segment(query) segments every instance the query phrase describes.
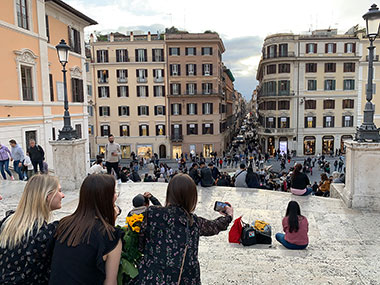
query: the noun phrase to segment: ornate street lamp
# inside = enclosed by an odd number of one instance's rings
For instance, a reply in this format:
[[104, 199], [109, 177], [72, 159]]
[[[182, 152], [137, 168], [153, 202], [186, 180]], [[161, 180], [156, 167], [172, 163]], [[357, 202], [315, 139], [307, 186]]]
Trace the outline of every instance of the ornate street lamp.
[[58, 140], [69, 140], [76, 139], [77, 137], [76, 131], [72, 128], [71, 124], [71, 120], [69, 112], [68, 101], [67, 90], [66, 73], [67, 71], [65, 67], [68, 61], [70, 47], [67, 45], [64, 39], [62, 39], [58, 45], [56, 47], [58, 55], [59, 60], [63, 68], [62, 70], [63, 74], [64, 88], [64, 124], [63, 129], [59, 131]]
[[380, 141], [379, 130], [375, 125], [373, 121], [374, 119], [374, 105], [371, 101], [373, 96], [373, 66], [374, 48], [373, 43], [375, 39], [379, 36], [380, 20], [380, 12], [376, 4], [373, 4], [367, 13], [362, 17], [366, 22], [366, 32], [370, 42], [370, 46], [368, 48], [369, 52], [368, 61], [368, 80], [366, 94], [366, 102], [364, 110], [364, 116], [363, 121], [361, 126], [357, 128], [356, 140], [361, 141], [371, 140], [372, 141]]

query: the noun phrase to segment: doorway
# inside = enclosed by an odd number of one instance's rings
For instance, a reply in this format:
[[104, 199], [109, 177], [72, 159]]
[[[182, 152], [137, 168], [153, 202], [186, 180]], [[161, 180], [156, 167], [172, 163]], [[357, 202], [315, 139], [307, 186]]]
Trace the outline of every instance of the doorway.
[[159, 157], [162, 158], [166, 158], [166, 146], [164, 145], [160, 145], [159, 148]]

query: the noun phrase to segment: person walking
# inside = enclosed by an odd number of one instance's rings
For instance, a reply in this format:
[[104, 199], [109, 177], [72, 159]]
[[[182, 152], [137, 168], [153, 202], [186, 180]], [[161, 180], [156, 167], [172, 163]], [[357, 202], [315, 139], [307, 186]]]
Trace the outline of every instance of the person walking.
[[343, 160], [339, 159], [338, 166], [338, 172], [342, 172], [344, 163]]
[[39, 168], [40, 173], [44, 173], [43, 168], [43, 162], [45, 159], [45, 154], [43, 148], [39, 145], [37, 145], [34, 139], [31, 139], [29, 142], [29, 146], [27, 150], [27, 151], [29, 154], [34, 170], [35, 173], [38, 173], [38, 166]]
[[14, 170], [18, 175], [20, 180], [22, 181], [24, 178], [24, 176], [22, 172], [22, 164], [25, 158], [24, 153], [22, 149], [13, 138], [9, 142], [11, 146], [11, 160], [13, 160], [13, 164]]
[[200, 267], [198, 259], [198, 246], [200, 236], [213, 236], [227, 229], [233, 218], [233, 207], [227, 206], [220, 212], [221, 216], [214, 220], [208, 220], [194, 214], [198, 199], [197, 187], [191, 178], [186, 174], [176, 174], [167, 186], [166, 202], [164, 207], [149, 207], [145, 213], [139, 237], [139, 245], [143, 255], [139, 268], [138, 284], [144, 285], [149, 284], [201, 284], [201, 276]]
[[105, 157], [107, 172], [109, 174], [111, 174], [112, 169], [113, 169], [117, 177], [119, 183], [120, 180], [119, 167], [119, 162], [121, 154], [121, 149], [119, 144], [114, 142], [114, 136], [110, 133], [108, 137], [108, 142], [106, 146]]
[[308, 245], [309, 242], [308, 237], [308, 221], [306, 217], [301, 215], [299, 204], [295, 201], [290, 201], [287, 208], [286, 212], [286, 216], [283, 218], [282, 223], [285, 234], [281, 233], [277, 233], [275, 237], [277, 241], [287, 248], [295, 250], [305, 249]]
[[4, 145], [0, 144], [0, 171], [3, 178], [5, 180], [7, 179], [6, 174], [7, 172], [11, 179], [12, 180], [14, 180], [14, 178], [12, 174], [9, 169], [9, 159], [12, 157], [11, 154], [10, 150]]

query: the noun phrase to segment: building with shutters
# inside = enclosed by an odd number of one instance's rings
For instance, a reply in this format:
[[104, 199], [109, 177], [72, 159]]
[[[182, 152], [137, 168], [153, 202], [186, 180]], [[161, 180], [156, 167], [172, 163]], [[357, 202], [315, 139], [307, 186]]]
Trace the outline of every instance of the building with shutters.
[[92, 129], [94, 133], [94, 140], [97, 149], [93, 154], [104, 153], [109, 134], [114, 134], [116, 142], [120, 144], [122, 149], [122, 158], [130, 158], [132, 152], [139, 156], [150, 157], [156, 152], [160, 158], [170, 157], [170, 148], [167, 121], [167, 92], [165, 83], [167, 78], [166, 65], [167, 56], [165, 52], [164, 36], [159, 34], [135, 35], [131, 32], [129, 36], [119, 33], [112, 33], [106, 36], [90, 36], [91, 60], [90, 68], [92, 74], [94, 123]]
[[0, 87], [2, 91], [0, 98], [0, 141], [7, 146], [9, 139], [15, 139], [25, 151], [30, 139], [35, 139], [37, 143], [44, 148], [46, 161], [50, 168], [54, 168], [52, 150], [49, 141], [58, 139], [58, 132], [63, 126], [63, 97], [63, 77], [60, 64], [55, 47], [62, 38], [71, 46], [67, 67], [67, 89], [72, 126], [77, 130], [79, 137], [88, 138], [87, 125], [87, 104], [85, 99], [87, 95], [82, 82], [86, 82], [84, 43], [84, 35], [83, 31], [86, 26], [97, 24], [98, 23], [60, 0], [9, 0], [1, 1], [0, 20], [0, 33], [3, 40], [1, 49], [0, 60], [2, 64]]
[[353, 137], [357, 123], [359, 98], [358, 94], [362, 88], [358, 83], [359, 73], [359, 61], [362, 50], [358, 51], [359, 41], [356, 30], [352, 29], [344, 34], [337, 34], [337, 30], [317, 30], [306, 35], [284, 34], [275, 34], [267, 37], [264, 41], [262, 55], [257, 74], [257, 79], [259, 83], [257, 96], [259, 125], [258, 132], [261, 147], [266, 152], [273, 154], [278, 149], [285, 151], [296, 151], [297, 155], [306, 155], [329, 154], [339, 149], [344, 150], [343, 142]]
[[168, 122], [171, 145], [171, 155], [174, 159], [182, 154], [201, 154], [208, 158], [213, 151], [219, 154], [225, 149], [228, 137], [225, 133], [227, 129], [227, 104], [233, 98], [227, 98], [227, 94], [223, 79], [224, 75], [222, 60], [222, 55], [225, 50], [222, 40], [217, 33], [170, 33], [165, 35], [168, 75], [166, 79], [168, 87]]

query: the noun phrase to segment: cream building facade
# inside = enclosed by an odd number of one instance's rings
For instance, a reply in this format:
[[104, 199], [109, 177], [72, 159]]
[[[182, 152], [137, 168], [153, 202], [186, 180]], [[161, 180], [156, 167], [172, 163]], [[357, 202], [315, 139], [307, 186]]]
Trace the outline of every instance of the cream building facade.
[[[58, 138], [58, 131], [63, 127], [63, 79], [60, 65], [55, 47], [63, 38], [73, 48], [69, 53], [69, 61], [67, 65], [67, 86], [72, 126], [76, 129], [79, 136], [88, 139], [87, 124], [87, 106], [85, 99], [87, 95], [83, 87], [83, 82], [86, 82], [84, 46], [84, 27], [98, 23], [60, 0], [2, 0], [0, 6], [0, 34], [2, 39], [9, 39], [2, 41], [2, 51], [0, 58], [2, 63], [0, 87], [2, 91], [0, 97], [0, 143], [7, 145], [10, 139], [15, 139], [25, 150], [30, 139], [35, 139], [37, 143], [45, 149], [45, 155], [49, 168], [54, 168], [53, 161], [52, 149], [48, 142]], [[85, 159], [89, 160], [88, 152]]]
[[93, 88], [92, 103], [94, 115], [94, 123], [90, 127], [93, 132], [95, 149], [93, 154], [104, 153], [109, 134], [114, 134], [116, 142], [120, 144], [122, 149], [122, 159], [130, 158], [132, 153], [142, 157], [150, 157], [156, 152], [160, 158], [170, 157], [170, 146], [168, 136], [167, 116], [168, 116], [165, 78], [167, 77], [166, 64], [165, 43], [162, 35], [154, 34], [141, 35], [112, 33], [104, 37], [95, 39], [94, 35], [90, 36], [91, 57], [90, 72], [92, 76], [92, 84]]
[[359, 42], [355, 29], [341, 35], [337, 34], [337, 30], [317, 30], [307, 35], [283, 34], [277, 34], [269, 36], [264, 41], [262, 57], [256, 78], [260, 81], [257, 94], [258, 102], [258, 117], [259, 123], [258, 134], [263, 150], [272, 154], [278, 149], [285, 151], [296, 151], [297, 155], [304, 155], [329, 154], [339, 149], [344, 150], [343, 141], [353, 138], [358, 118], [357, 111], [359, 107], [358, 93], [361, 88], [358, 83], [359, 73]]

